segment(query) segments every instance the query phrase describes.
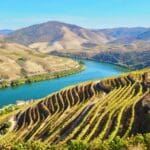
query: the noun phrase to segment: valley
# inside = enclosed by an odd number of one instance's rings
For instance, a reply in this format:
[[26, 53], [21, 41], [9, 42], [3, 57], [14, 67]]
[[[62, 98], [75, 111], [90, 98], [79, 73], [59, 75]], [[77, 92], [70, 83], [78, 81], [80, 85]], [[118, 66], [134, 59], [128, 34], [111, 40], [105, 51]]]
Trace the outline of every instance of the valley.
[[[103, 141], [110, 143], [114, 140], [119, 136], [125, 140], [130, 136], [132, 140], [132, 135], [143, 134], [147, 137], [150, 131], [149, 124], [150, 122], [149, 117], [150, 103], [149, 99], [150, 93], [150, 69], [143, 69], [145, 70], [131, 72], [126, 74], [115, 77], [109, 77], [105, 79], [100, 80], [96, 80], [90, 81], [65, 88], [58, 92], [52, 94], [44, 98], [19, 107], [13, 111], [2, 115], [0, 119], [0, 123], [3, 124], [6, 122], [10, 122], [10, 130], [5, 127], [6, 133], [0, 138], [0, 142], [7, 146], [23, 140], [24, 141], [40, 141], [44, 144], [56, 145], [56, 150], [61, 144], [61, 148], [73, 140], [77, 141], [77, 144], [83, 144], [96, 146], [100, 146], [99, 144]], [[10, 120], [13, 116], [14, 120], [13, 127], [11, 128], [12, 124]], [[96, 142], [98, 145], [95, 145]]]
[[78, 72], [82, 70], [84, 70], [84, 65], [71, 59], [67, 58], [49, 55], [44, 54], [31, 49], [22, 45], [14, 43], [8, 43], [3, 41], [0, 44], [0, 88], [4, 88], [10, 86], [14, 86], [26, 83], [36, 82], [37, 81], [49, 79], [57, 78]]
[[[101, 61], [113, 63], [120, 65], [126, 66], [133, 70], [138, 69], [147, 68], [150, 64], [150, 35], [149, 37], [150, 28], [138, 27], [128, 28], [124, 28], [98, 29], [89, 29], [72, 24], [65, 23], [56, 21], [50, 21], [43, 23], [34, 25], [17, 30], [10, 33], [4, 36], [4, 39], [7, 41], [18, 43], [29, 47], [37, 51], [48, 54], [53, 54], [61, 56], [73, 56], [73, 57], [77, 56], [83, 58], [95, 59], [97, 61]], [[137, 62], [142, 62], [138, 65]]]
[[150, 109], [150, 47], [149, 28], [142, 28], [138, 27], [132, 28], [92, 29], [87, 29], [76, 25], [53, 21], [38, 24], [17, 30], [2, 30], [0, 33], [0, 99], [0, 149], [7, 150], [13, 149], [22, 150], [39, 148], [43, 150], [48, 149], [59, 150], [117, 150], [144, 149], [149, 150], [150, 117], [149, 113]]
[[40, 1], [34, 0], [1, 0], [0, 3], [0, 150], [150, 150], [150, 18], [150, 0], [46, 0]]
[[84, 82], [89, 80], [100, 79], [105, 78], [110, 76], [119, 75], [125, 72], [130, 71], [128, 69], [114, 65], [106, 63], [102, 63], [94, 61], [80, 59], [76, 59], [79, 63], [80, 61], [84, 63], [85, 69], [81, 72], [76, 73], [65, 77], [58, 78], [47, 80], [37, 82], [33, 83], [27, 83], [19, 86], [15, 86], [1, 89], [0, 92], [0, 107], [11, 104], [15, 104], [18, 100], [24, 100], [22, 101], [28, 100], [39, 99], [44, 97], [54, 92], [58, 91], [63, 88], [79, 83]]

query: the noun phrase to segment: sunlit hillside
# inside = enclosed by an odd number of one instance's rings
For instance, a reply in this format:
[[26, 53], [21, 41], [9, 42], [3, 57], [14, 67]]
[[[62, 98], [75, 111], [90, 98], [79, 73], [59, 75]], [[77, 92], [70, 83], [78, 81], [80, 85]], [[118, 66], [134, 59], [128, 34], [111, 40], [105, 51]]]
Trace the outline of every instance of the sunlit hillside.
[[81, 69], [79, 63], [71, 59], [60, 57], [50, 55], [42, 54], [41, 53], [21, 45], [14, 43], [0, 42], [0, 85], [3, 86], [4, 82], [18, 80], [26, 78], [26, 79], [34, 76], [38, 78], [38, 76], [43, 75], [48, 76], [44, 78], [46, 79], [49, 75], [49, 78], [58, 77], [64, 74], [74, 72]]
[[[12, 144], [16, 141], [20, 141], [20, 139], [24, 141], [41, 141], [46, 144], [59, 145], [63, 146], [67, 143], [69, 143], [73, 140], [81, 141], [86, 143], [90, 143], [104, 141], [112, 141], [118, 136], [125, 140], [129, 137], [139, 134], [149, 133], [150, 131], [149, 123], [150, 123], [149, 115], [150, 107], [150, 70], [144, 70], [142, 71], [138, 71], [117, 77], [113, 77], [102, 80], [91, 81], [70, 87], [64, 89], [47, 97], [42, 99], [23, 106], [9, 113], [4, 114], [0, 118], [0, 125], [1, 123], [0, 133], [3, 133], [0, 139], [0, 143], [12, 143]], [[9, 127], [3, 125], [9, 122], [10, 123]]]

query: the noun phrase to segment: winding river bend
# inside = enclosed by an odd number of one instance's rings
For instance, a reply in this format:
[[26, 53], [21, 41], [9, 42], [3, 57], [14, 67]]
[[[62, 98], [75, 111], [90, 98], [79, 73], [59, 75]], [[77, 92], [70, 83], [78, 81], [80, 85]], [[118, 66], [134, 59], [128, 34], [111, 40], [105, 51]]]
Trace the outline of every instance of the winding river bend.
[[22, 85], [14, 88], [10, 87], [5, 89], [1, 89], [0, 92], [0, 108], [6, 105], [16, 103], [17, 100], [25, 100], [38, 99], [46, 96], [61, 89], [65, 87], [89, 80], [97, 79], [101, 79], [107, 77], [121, 74], [127, 71], [127, 69], [114, 65], [110, 64], [87, 60], [82, 60], [85, 64], [86, 65], [86, 69], [83, 71], [79, 73], [65, 77], [60, 78], [56, 79], [49, 80], [37, 82], [35, 83]]

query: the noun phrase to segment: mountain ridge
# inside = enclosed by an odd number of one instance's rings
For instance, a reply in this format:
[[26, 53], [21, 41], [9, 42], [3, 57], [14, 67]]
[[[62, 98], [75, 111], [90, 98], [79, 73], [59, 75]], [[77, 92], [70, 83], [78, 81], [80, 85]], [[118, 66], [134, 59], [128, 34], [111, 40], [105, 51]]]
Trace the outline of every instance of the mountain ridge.
[[[81, 27], [77, 25], [70, 24], [57, 21], [50, 21], [43, 23], [34, 25], [17, 30], [12, 33], [11, 33], [6, 36], [6, 40], [15, 42], [21, 44], [26, 45], [32, 48], [39, 50], [39, 51], [48, 52], [55, 50], [69, 50], [73, 49], [80, 50], [90, 48], [94, 48], [102, 44], [107, 46], [107, 43], [117, 43], [115, 44], [123, 43], [121, 44], [127, 43], [131, 43], [137, 41], [142, 40], [142, 36], [140, 36], [140, 35], [149, 31], [149, 28], [139, 27], [131, 28], [121, 27], [123, 28], [102, 29], [88, 29]], [[146, 40], [150, 40], [149, 34]]]
[[[55, 21], [52, 21], [48, 22], [31, 26], [29, 26], [29, 27], [17, 30], [12, 33], [9, 34], [6, 39], [11, 41], [26, 45], [29, 45], [34, 43], [43, 42], [47, 42], [47, 44], [48, 44], [55, 47], [55, 45], [59, 45], [59, 47], [69, 48], [73, 48], [67, 43], [71, 42], [74, 47], [75, 44], [78, 48], [79, 47], [84, 43], [90, 42], [91, 43], [103, 42], [107, 42], [107, 37], [106, 39], [105, 35], [96, 34], [96, 33], [88, 29], [83, 28], [76, 25], [69, 24], [57, 22]], [[76, 43], [74, 42], [73, 41], [73, 40], [77, 42]]]
[[[96, 58], [97, 61], [101, 61], [114, 63], [114, 62], [120, 65], [130, 66], [132, 70], [133, 69], [140, 69], [144, 67], [150, 66], [150, 59], [149, 61], [150, 53], [150, 28], [139, 27], [131, 28], [122, 27], [124, 28], [100, 29], [98, 30], [88, 29], [75, 25], [54, 21], [50, 21], [48, 22], [31, 26], [15, 31], [7, 35], [5, 39], [7, 41], [15, 42], [21, 44], [25, 45], [37, 51], [44, 53], [53, 54], [57, 55], [60, 54], [64, 56], [79, 56], [82, 58]], [[135, 57], [129, 57], [133, 55]]]

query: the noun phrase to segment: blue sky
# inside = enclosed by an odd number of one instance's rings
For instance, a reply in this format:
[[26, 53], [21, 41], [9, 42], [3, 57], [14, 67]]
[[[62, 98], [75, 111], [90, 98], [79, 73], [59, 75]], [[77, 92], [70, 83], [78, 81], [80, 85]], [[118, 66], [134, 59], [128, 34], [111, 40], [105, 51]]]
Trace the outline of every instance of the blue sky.
[[124, 27], [128, 27], [141, 26], [150, 27], [150, 0], [0, 0], [0, 29], [16, 29], [24, 27], [33, 24], [45, 22], [51, 20], [55, 20], [79, 25], [84, 27], [91, 28], [101, 28]]

